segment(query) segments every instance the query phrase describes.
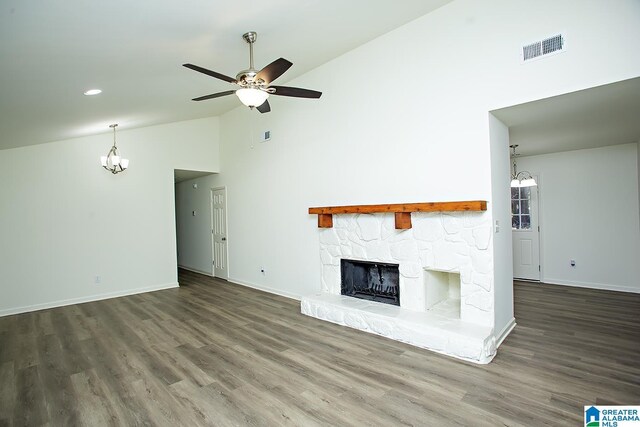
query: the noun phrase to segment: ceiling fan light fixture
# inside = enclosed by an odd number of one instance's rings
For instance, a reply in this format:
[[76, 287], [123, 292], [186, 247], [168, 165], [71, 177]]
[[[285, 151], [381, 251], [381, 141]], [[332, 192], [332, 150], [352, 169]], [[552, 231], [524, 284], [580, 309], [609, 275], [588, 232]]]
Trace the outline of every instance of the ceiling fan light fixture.
[[298, 98], [320, 98], [321, 92], [307, 89], [281, 86], [270, 86], [273, 82], [289, 69], [294, 64], [283, 58], [279, 58], [259, 70], [255, 69], [253, 57], [253, 47], [258, 35], [254, 32], [248, 32], [243, 35], [244, 40], [249, 44], [249, 68], [239, 72], [235, 78], [189, 63], [182, 64], [183, 66], [192, 70], [232, 84], [240, 88], [197, 97], [191, 100], [196, 101], [202, 101], [221, 97], [236, 94], [242, 104], [261, 113], [267, 113], [271, 111], [271, 107], [268, 101], [269, 95], [293, 97]]
[[257, 89], [253, 88], [241, 88], [235, 92], [238, 97], [242, 103], [246, 106], [251, 107], [257, 107], [261, 105], [266, 101], [269, 96], [267, 92]]

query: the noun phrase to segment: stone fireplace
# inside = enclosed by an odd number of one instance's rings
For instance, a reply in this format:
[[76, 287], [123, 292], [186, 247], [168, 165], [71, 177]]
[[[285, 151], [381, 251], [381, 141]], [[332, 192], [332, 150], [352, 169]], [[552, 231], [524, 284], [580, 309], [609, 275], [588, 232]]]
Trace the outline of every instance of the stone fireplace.
[[[495, 356], [496, 344], [493, 328], [494, 310], [492, 263], [492, 229], [490, 217], [482, 212], [415, 212], [411, 214], [410, 228], [399, 230], [393, 213], [349, 214], [334, 215], [330, 228], [320, 228], [321, 292], [301, 299], [301, 312], [307, 315], [380, 335], [421, 347], [478, 363], [487, 363]], [[398, 265], [398, 306], [383, 304], [373, 298], [357, 299], [343, 295], [343, 274], [340, 266], [347, 260], [368, 264], [370, 268], [361, 267], [358, 274], [376, 276], [379, 272], [377, 265]]]

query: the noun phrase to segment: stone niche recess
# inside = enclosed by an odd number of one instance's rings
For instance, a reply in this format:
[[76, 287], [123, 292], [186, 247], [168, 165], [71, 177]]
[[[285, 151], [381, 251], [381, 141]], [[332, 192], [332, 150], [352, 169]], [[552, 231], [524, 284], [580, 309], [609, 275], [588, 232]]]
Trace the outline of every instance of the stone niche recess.
[[456, 272], [451, 272], [425, 269], [426, 308], [432, 312], [454, 319], [460, 319], [460, 298], [461, 292], [460, 287], [460, 274]]
[[[302, 298], [301, 309], [304, 314], [363, 330], [478, 363], [488, 363], [495, 355], [495, 339], [493, 331], [494, 303], [492, 252], [492, 230], [490, 216], [485, 212], [412, 213], [412, 229], [396, 230], [394, 214], [390, 213], [334, 215], [333, 228], [320, 229], [321, 292]], [[342, 258], [398, 264], [400, 277], [400, 307], [359, 300], [341, 295], [340, 264]]]

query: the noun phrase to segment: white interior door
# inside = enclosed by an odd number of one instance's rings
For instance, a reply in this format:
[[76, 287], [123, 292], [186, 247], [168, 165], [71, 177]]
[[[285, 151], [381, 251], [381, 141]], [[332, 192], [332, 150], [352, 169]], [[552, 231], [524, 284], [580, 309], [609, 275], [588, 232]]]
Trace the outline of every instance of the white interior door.
[[227, 241], [226, 200], [226, 188], [212, 189], [212, 236], [213, 256], [214, 276], [223, 279], [228, 279]]
[[513, 254], [513, 270], [514, 278], [521, 279], [539, 281], [540, 277], [539, 223], [538, 218], [538, 198], [539, 186], [530, 187], [511, 188], [512, 228]]

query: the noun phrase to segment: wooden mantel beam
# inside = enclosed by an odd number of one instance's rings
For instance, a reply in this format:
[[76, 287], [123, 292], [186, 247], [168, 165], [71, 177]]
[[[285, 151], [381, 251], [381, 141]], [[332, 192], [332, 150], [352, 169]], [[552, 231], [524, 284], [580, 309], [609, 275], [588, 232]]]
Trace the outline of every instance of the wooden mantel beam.
[[436, 212], [459, 211], [486, 211], [487, 207], [487, 201], [476, 200], [476, 201], [427, 202], [423, 203], [388, 204], [372, 205], [337, 206], [331, 207], [317, 207], [309, 208], [309, 214], [318, 214], [318, 227], [323, 228], [331, 228], [333, 225], [332, 214], [371, 213], [395, 213], [395, 223], [396, 229], [407, 229], [411, 228], [411, 212]]

